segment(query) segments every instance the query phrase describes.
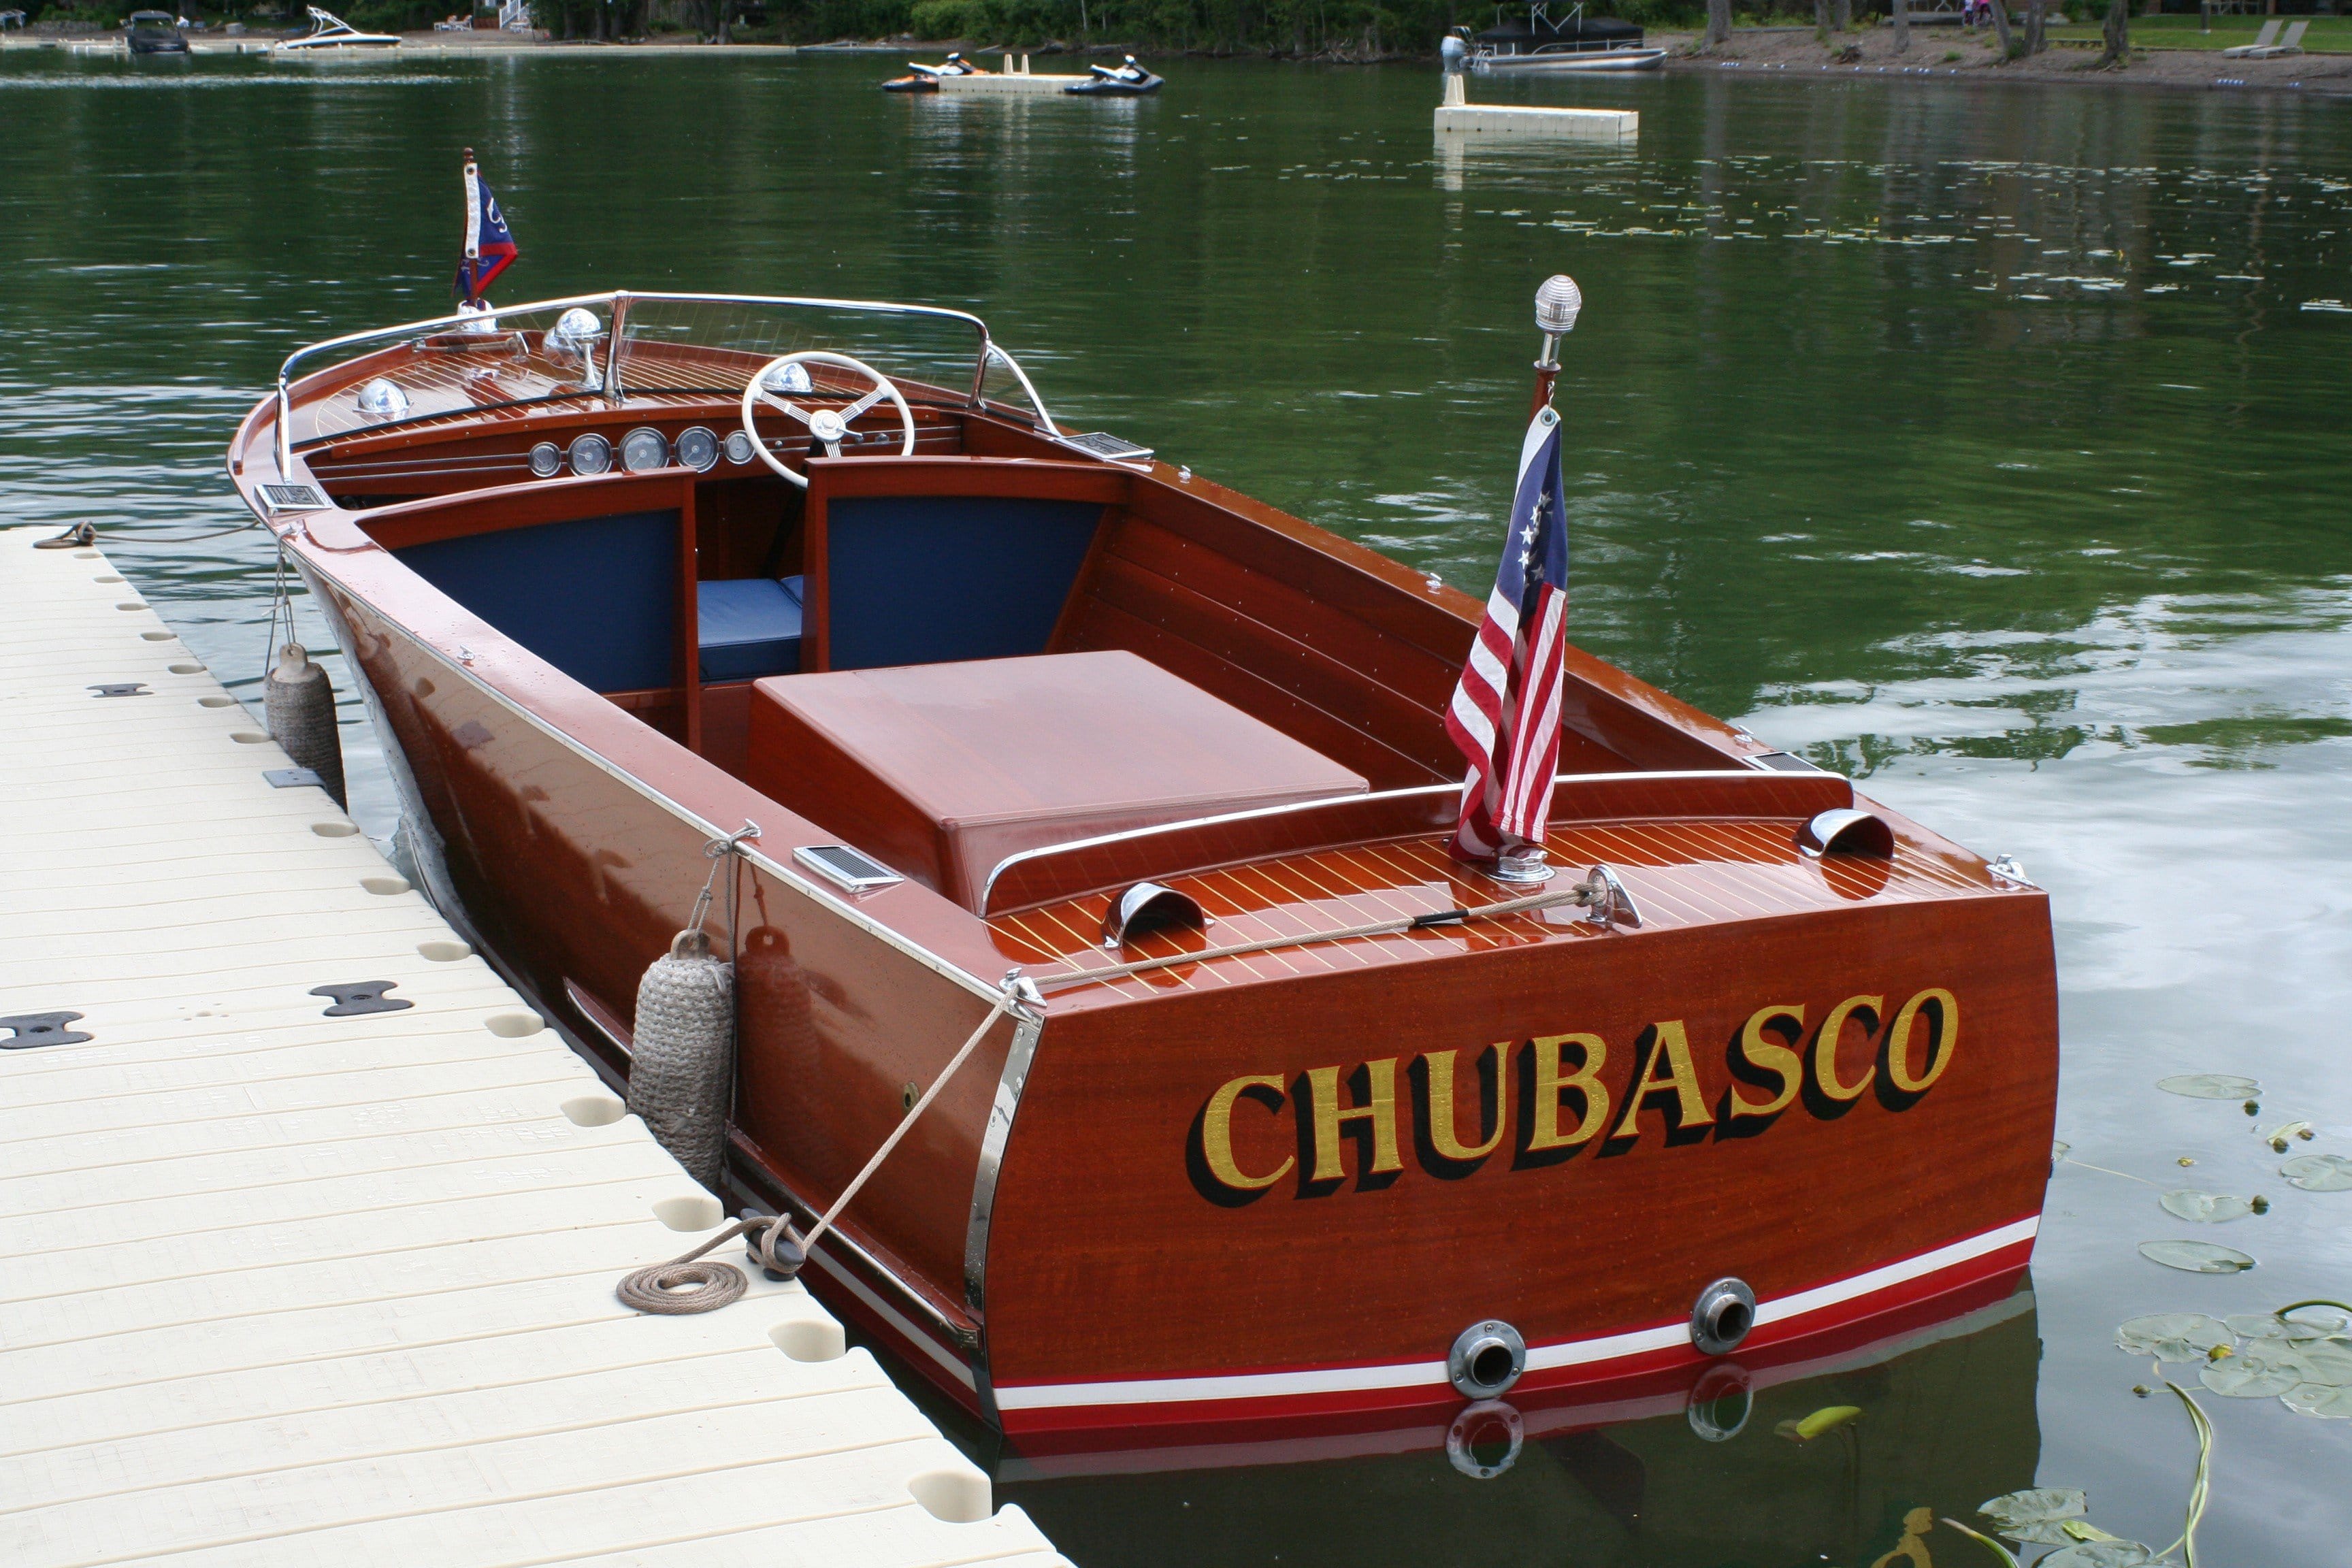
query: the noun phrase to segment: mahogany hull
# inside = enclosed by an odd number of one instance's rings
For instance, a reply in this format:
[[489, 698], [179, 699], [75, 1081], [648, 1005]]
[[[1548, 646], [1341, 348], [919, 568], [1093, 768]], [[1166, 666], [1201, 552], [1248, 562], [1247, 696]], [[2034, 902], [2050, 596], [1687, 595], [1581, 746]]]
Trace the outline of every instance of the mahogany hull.
[[[355, 376], [434, 369], [422, 349], [318, 376], [307, 443], [280, 475], [266, 406], [241, 431], [232, 468], [250, 503], [276, 478], [341, 485], [352, 500], [272, 527], [341, 637], [384, 738], [427, 889], [618, 1085], [625, 1081], [637, 983], [711, 882], [738, 979], [739, 1034], [729, 1203], [808, 1217], [832, 1204], [1021, 969], [1047, 985], [1044, 1001], [993, 1019], [977, 1051], [854, 1202], [809, 1267], [809, 1285], [986, 1422], [1044, 1447], [1108, 1432], [1446, 1419], [1466, 1398], [1446, 1359], [1463, 1330], [1500, 1321], [1525, 1341], [1512, 1401], [1591, 1403], [1608, 1388], [1682, 1389], [1731, 1363], [1694, 1348], [1693, 1305], [1712, 1281], [1742, 1281], [1757, 1304], [1739, 1357], [1787, 1360], [2004, 1287], [2029, 1258], [2047, 1173], [2059, 1047], [2049, 907], [2039, 889], [1624, 673], [1570, 648], [1554, 863], [1615, 867], [1643, 912], [1611, 924], [1570, 905], [1349, 937], [1360, 921], [1458, 911], [1509, 895], [1444, 855], [1451, 801], [1439, 715], [1475, 625], [1475, 602], [1418, 574], [1169, 466], [1087, 462], [987, 409], [926, 401], [924, 455], [811, 459], [804, 505], [754, 479], [669, 468], [508, 484], [531, 441], [572, 428], [717, 418], [684, 380], [655, 411], [509, 406], [372, 437], [328, 427]], [[751, 684], [702, 684], [695, 616], [704, 582], [806, 576], [804, 671], [827, 670], [837, 544], [873, 500], [1039, 499], [1101, 509], [1043, 655], [1128, 651], [1360, 774], [1371, 793], [1050, 845], [960, 884], [843, 892], [794, 864], [793, 849], [844, 840], [747, 781]], [[667, 552], [672, 687], [592, 689], [493, 624], [529, 582], [499, 583], [463, 605], [419, 574], [417, 552], [499, 531], [619, 518]], [[1121, 950], [1152, 973], [1096, 980], [1108, 893], [1141, 876], [1178, 887], [1214, 922], [1208, 933], [1143, 933]], [[1881, 819], [1890, 855], [1808, 857], [1799, 836], [1818, 813], [1851, 806]], [[1255, 954], [1187, 960], [1207, 940], [1271, 944]], [[706, 851], [749, 823], [761, 836], [732, 859]]]

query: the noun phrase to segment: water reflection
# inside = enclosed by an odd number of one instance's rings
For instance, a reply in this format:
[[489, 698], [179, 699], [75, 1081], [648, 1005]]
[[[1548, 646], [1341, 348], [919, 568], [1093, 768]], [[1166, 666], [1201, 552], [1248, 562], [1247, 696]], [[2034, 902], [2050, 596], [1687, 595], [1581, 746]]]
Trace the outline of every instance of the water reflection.
[[[2032, 1484], [2041, 1447], [2036, 1410], [2037, 1326], [2033, 1293], [2024, 1288], [1875, 1331], [1846, 1349], [1786, 1366], [1728, 1360], [1664, 1387], [1612, 1391], [1550, 1407], [1515, 1408], [1505, 1399], [1411, 1426], [1170, 1441], [1072, 1451], [1019, 1451], [958, 1423], [950, 1431], [993, 1474], [1000, 1500], [1023, 1506], [1071, 1558], [1092, 1568], [1158, 1568], [1161, 1564], [1407, 1565], [1716, 1565], [1736, 1563], [1919, 1562], [1901, 1552], [1920, 1509], [1970, 1520], [1978, 1502]], [[1793, 1433], [1806, 1416], [1845, 1405], [1860, 1411], [1806, 1441]], [[1937, 1529], [1927, 1547], [1962, 1562], [1978, 1547]]]

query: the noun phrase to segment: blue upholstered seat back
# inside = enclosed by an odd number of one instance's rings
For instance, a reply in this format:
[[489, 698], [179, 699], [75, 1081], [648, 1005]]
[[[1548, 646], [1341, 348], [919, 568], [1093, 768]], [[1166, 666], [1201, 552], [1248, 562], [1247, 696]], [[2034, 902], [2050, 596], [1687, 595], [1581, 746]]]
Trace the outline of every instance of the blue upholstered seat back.
[[449, 597], [557, 668], [600, 693], [658, 689], [676, 685], [679, 512], [664, 510], [534, 525], [408, 546], [394, 552], [397, 558]]
[[834, 499], [827, 504], [825, 554], [830, 667], [846, 669], [1033, 655], [1044, 652], [1105, 510], [1099, 502], [953, 497], [862, 498]]
[[744, 680], [799, 671], [803, 619], [803, 578], [796, 576], [781, 579], [705, 580], [698, 584], [698, 623], [701, 679], [706, 681]]

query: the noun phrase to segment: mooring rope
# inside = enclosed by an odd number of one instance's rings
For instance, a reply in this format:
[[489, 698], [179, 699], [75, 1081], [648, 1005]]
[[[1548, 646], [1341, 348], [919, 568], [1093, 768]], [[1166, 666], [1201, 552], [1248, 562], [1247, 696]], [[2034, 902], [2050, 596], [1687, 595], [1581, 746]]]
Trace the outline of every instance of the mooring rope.
[[631, 1272], [619, 1282], [615, 1294], [624, 1304], [638, 1310], [667, 1315], [692, 1314], [718, 1310], [742, 1297], [749, 1285], [744, 1274], [730, 1263], [698, 1261], [713, 1249], [740, 1236], [751, 1236], [751, 1250], [766, 1271], [782, 1279], [796, 1277], [813, 1248], [974, 1052], [997, 1019], [1024, 999], [1026, 988], [1018, 970], [1008, 973], [992, 1005], [975, 1029], [873, 1155], [803, 1237], [794, 1234], [782, 1215], [748, 1217], [678, 1258]]
[[1255, 940], [1168, 956], [1123, 963], [1040, 973], [1030, 977], [1039, 988], [1118, 979], [1178, 966], [1263, 952], [1402, 932], [1519, 913], [1562, 905], [1588, 906], [1609, 896], [1607, 888], [1589, 880], [1566, 889], [1481, 906], [1454, 909], [1375, 921], [1330, 931]]

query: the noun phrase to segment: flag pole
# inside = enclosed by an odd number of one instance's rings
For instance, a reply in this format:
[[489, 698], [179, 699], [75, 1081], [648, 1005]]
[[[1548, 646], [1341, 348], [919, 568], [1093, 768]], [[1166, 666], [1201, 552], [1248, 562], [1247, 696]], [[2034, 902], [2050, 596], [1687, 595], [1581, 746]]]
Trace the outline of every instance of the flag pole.
[[474, 149], [467, 147], [463, 152], [462, 181], [465, 203], [465, 240], [462, 267], [466, 285], [464, 305], [468, 310], [478, 307], [480, 301], [478, 283], [479, 251], [479, 207], [477, 189], [478, 171]]

